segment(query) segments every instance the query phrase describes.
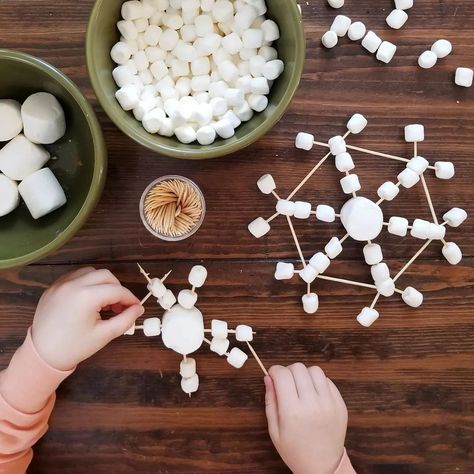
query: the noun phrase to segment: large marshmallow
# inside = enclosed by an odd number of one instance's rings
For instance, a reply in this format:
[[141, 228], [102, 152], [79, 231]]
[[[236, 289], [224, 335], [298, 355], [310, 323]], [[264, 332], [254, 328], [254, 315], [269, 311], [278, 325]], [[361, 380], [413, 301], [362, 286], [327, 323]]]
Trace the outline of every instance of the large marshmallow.
[[381, 232], [383, 228], [383, 214], [379, 206], [365, 197], [355, 197], [346, 202], [342, 208], [340, 214], [341, 222], [350, 236], [355, 240], [360, 241], [365, 241], [374, 240]]
[[9, 141], [18, 135], [23, 130], [23, 124], [21, 116], [21, 107], [20, 103], [14, 100], [5, 99], [0, 101], [0, 142]]
[[19, 198], [18, 186], [17, 183], [6, 176], [0, 173], [0, 217], [4, 216], [8, 214], [18, 207], [20, 201]]

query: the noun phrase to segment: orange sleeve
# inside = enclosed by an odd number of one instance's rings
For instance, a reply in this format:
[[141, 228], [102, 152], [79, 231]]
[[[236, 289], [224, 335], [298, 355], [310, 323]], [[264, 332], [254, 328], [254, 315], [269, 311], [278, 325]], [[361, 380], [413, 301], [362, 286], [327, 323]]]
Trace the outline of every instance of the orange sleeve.
[[347, 454], [347, 450], [344, 450], [344, 453], [340, 463], [334, 474], [357, 474], [353, 467]]
[[0, 373], [0, 473], [5, 474], [17, 474], [25, 472], [32, 458], [32, 446], [47, 432], [47, 423], [55, 402], [55, 391], [61, 382], [74, 371], [59, 371], [48, 365], [38, 354], [33, 344], [30, 329], [22, 346], [16, 351], [7, 369]]

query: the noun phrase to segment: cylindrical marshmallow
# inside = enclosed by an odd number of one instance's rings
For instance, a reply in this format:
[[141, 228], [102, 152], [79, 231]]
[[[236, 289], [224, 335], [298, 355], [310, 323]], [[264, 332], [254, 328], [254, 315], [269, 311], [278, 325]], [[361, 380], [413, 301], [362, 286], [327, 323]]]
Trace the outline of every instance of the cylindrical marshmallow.
[[357, 174], [349, 174], [340, 180], [340, 182], [342, 189], [345, 194], [351, 194], [360, 190], [361, 189], [361, 185]]
[[387, 16], [386, 21], [389, 26], [394, 29], [398, 29], [402, 28], [407, 21], [408, 19], [408, 14], [403, 10], [399, 9], [395, 9]]
[[331, 138], [328, 142], [329, 147], [331, 152], [334, 156], [336, 156], [347, 151], [346, 143], [342, 136], [336, 136]]
[[322, 35], [321, 41], [324, 47], [330, 49], [336, 46], [338, 42], [338, 35], [333, 31], [328, 31]]
[[290, 217], [294, 215], [295, 209], [295, 203], [292, 201], [280, 199], [277, 203], [276, 207], [276, 211], [280, 214]]
[[189, 378], [195, 375], [196, 373], [196, 360], [192, 358], [187, 358], [183, 360], [182, 360], [180, 364], [180, 375], [184, 378]]
[[448, 242], [442, 247], [442, 252], [447, 261], [452, 265], [456, 265], [460, 263], [462, 259], [462, 252], [458, 245], [456, 243], [452, 242]]
[[195, 265], [191, 270], [188, 279], [189, 282], [193, 287], [200, 288], [205, 284], [208, 274], [207, 269], [203, 266], [199, 265]]
[[21, 107], [20, 103], [14, 100], [5, 99], [0, 101], [0, 142], [8, 141], [16, 137], [23, 130], [23, 124], [21, 116]]
[[397, 177], [398, 181], [400, 182], [402, 186], [406, 188], [410, 188], [417, 184], [420, 180], [420, 176], [410, 168], [407, 168], [401, 172]]
[[430, 222], [420, 219], [415, 219], [415, 220], [412, 225], [411, 234], [411, 236], [419, 239], [423, 239], [424, 240], [429, 238], [430, 232]]
[[169, 289], [167, 289], [165, 293], [162, 297], [157, 300], [161, 307], [166, 310], [170, 310], [175, 304], [177, 300], [176, 299], [173, 292]]
[[182, 307], [186, 309], [190, 309], [195, 306], [195, 305], [197, 301], [198, 297], [197, 293], [193, 291], [188, 289], [185, 289], [180, 291], [178, 295], [178, 302]]
[[472, 87], [473, 82], [474, 78], [474, 70], [470, 68], [463, 67], [459, 67], [456, 69], [455, 78], [455, 84], [459, 86], [468, 88]]
[[301, 149], [306, 151], [310, 151], [313, 147], [314, 143], [314, 135], [307, 133], [303, 132], [299, 132], [296, 137], [295, 141], [295, 145], [297, 149]]
[[395, 284], [392, 278], [388, 278], [388, 279], [381, 282], [376, 282], [376, 287], [378, 292], [383, 296], [388, 297], [392, 296], [395, 292]]
[[325, 251], [327, 256], [331, 259], [333, 259], [337, 257], [341, 253], [343, 249], [342, 245], [340, 241], [337, 237], [333, 237], [328, 243], [325, 247]]
[[353, 161], [352, 157], [349, 153], [345, 152], [337, 155], [335, 160], [336, 168], [341, 172], [346, 172], [350, 171], [355, 168], [355, 165]]
[[382, 39], [376, 35], [373, 31], [369, 31], [363, 39], [361, 45], [367, 50], [372, 53], [375, 53], [381, 44], [382, 43]]
[[188, 125], [183, 125], [176, 128], [175, 131], [176, 138], [182, 143], [187, 144], [191, 143], [195, 141], [197, 137], [196, 132], [192, 126]]
[[344, 15], [337, 15], [334, 20], [330, 28], [330, 30], [335, 32], [339, 37], [342, 37], [346, 35], [350, 26], [352, 22], [350, 18]]
[[371, 243], [364, 246], [363, 251], [364, 257], [367, 264], [372, 266], [382, 262], [383, 256], [382, 250], [380, 245]]
[[329, 258], [324, 253], [320, 252], [318, 252], [311, 258], [309, 262], [309, 266], [313, 267], [317, 272], [319, 274], [321, 274], [325, 272], [330, 265], [331, 262]]
[[443, 162], [439, 161], [435, 163], [435, 174], [437, 178], [447, 180], [453, 178], [455, 174], [455, 170], [454, 165], [452, 162]]
[[377, 193], [380, 198], [389, 201], [391, 201], [399, 194], [400, 190], [398, 186], [397, 186], [393, 183], [389, 181], [384, 183], [378, 188]]
[[0, 173], [0, 217], [4, 216], [8, 214], [18, 207], [20, 201], [19, 198], [18, 186], [17, 183], [6, 176]]
[[396, 9], [405, 10], [409, 9], [413, 7], [414, 1], [412, 0], [395, 0], [395, 7]]
[[156, 298], [161, 298], [165, 295], [166, 291], [166, 287], [161, 280], [157, 278], [153, 278], [148, 284], [147, 287], [148, 291]]
[[311, 265], [306, 265], [305, 268], [300, 271], [299, 275], [302, 280], [309, 284], [313, 282], [316, 278], [318, 274], [318, 271]]
[[248, 229], [249, 231], [254, 237], [259, 238], [263, 237], [265, 235], [269, 232], [271, 228], [269, 223], [263, 218], [259, 217], [253, 221], [248, 225]]
[[248, 360], [248, 356], [243, 351], [238, 348], [233, 348], [227, 358], [227, 362], [232, 366], [238, 369], [242, 368], [246, 361]]
[[319, 307], [319, 299], [317, 294], [314, 293], [311, 293], [303, 295], [302, 299], [303, 307], [304, 311], [308, 314], [312, 314], [316, 313]]
[[202, 146], [208, 145], [214, 142], [216, 138], [216, 133], [215, 129], [211, 126], [206, 125], [202, 127], [197, 130], [196, 135], [198, 141], [200, 145], [204, 145]]
[[288, 280], [294, 277], [294, 264], [290, 263], [280, 262], [278, 262], [276, 268], [275, 275], [274, 275], [276, 280]]
[[382, 262], [372, 266], [370, 270], [371, 270], [371, 274], [373, 279], [375, 283], [381, 283], [389, 279], [390, 279], [390, 271], [388, 266], [386, 263]]
[[390, 218], [388, 228], [388, 232], [394, 235], [400, 236], [401, 237], [405, 237], [407, 234], [408, 230], [409, 222], [406, 218], [394, 216]]
[[247, 325], [238, 325], [236, 328], [236, 340], [240, 342], [249, 342], [253, 341], [253, 328]]
[[417, 157], [414, 157], [408, 162], [406, 166], [413, 171], [419, 175], [423, 174], [429, 166], [429, 162], [424, 158], [420, 156], [415, 156]]
[[447, 222], [447, 224], [451, 227], [459, 227], [467, 218], [467, 213], [464, 209], [458, 208], [452, 208], [450, 211], [446, 212], [443, 216], [443, 220]]
[[407, 287], [403, 292], [402, 294], [402, 298], [405, 303], [409, 306], [416, 308], [420, 306], [423, 302], [423, 294], [414, 288], [412, 287]]
[[348, 36], [350, 40], [354, 41], [358, 41], [362, 39], [365, 35], [367, 30], [365, 24], [359, 21], [351, 24], [348, 31]]
[[307, 202], [297, 201], [295, 203], [294, 216], [295, 218], [300, 219], [307, 219], [310, 217], [311, 211], [311, 203]]
[[211, 325], [211, 332], [213, 337], [215, 338], [222, 339], [226, 339], [228, 336], [228, 325], [226, 321], [218, 320], [212, 320]]
[[148, 337], [155, 337], [160, 335], [161, 333], [161, 324], [160, 319], [155, 317], [156, 318], [148, 318], [144, 320], [143, 325], [143, 331], [145, 336]]
[[330, 223], [335, 221], [336, 215], [335, 209], [333, 207], [326, 205], [318, 205], [316, 209], [316, 218], [321, 221], [324, 222]]
[[446, 228], [445, 226], [433, 223], [430, 223], [428, 238], [431, 240], [443, 240], [446, 234]]
[[396, 45], [392, 43], [387, 41], [383, 41], [378, 49], [376, 54], [376, 58], [382, 62], [388, 64], [393, 58], [395, 54], [397, 49]]
[[418, 63], [421, 68], [425, 69], [429, 69], [435, 66], [438, 60], [437, 56], [433, 51], [427, 50], [420, 55], [418, 59]]
[[120, 88], [115, 94], [116, 98], [123, 110], [128, 111], [135, 109], [138, 105], [140, 101], [139, 89], [134, 84], [130, 84]]
[[235, 135], [235, 130], [231, 123], [229, 119], [225, 118], [226, 119], [222, 119], [215, 123], [214, 127], [216, 131], [216, 132], [221, 138], [226, 139], [230, 138]]
[[210, 350], [215, 353], [216, 353], [221, 356], [222, 356], [227, 353], [228, 349], [230, 345], [230, 341], [228, 339], [224, 338], [216, 338], [214, 337], [211, 341]]
[[181, 387], [184, 393], [188, 395], [190, 395], [193, 393], [197, 392], [199, 387], [199, 378], [198, 374], [196, 374], [189, 378], [182, 378], [181, 383]]
[[425, 135], [424, 126], [420, 124], [410, 124], [412, 125], [407, 125], [405, 128], [405, 141], [409, 143], [419, 142], [423, 142], [425, 138]]
[[366, 327], [370, 327], [379, 317], [379, 313], [375, 309], [367, 307], [365, 307], [357, 317], [357, 321], [363, 326]]
[[447, 40], [443, 39], [440, 39], [435, 42], [431, 47], [431, 51], [435, 53], [438, 59], [442, 59], [446, 57], [450, 54], [451, 54], [453, 48], [451, 42]]
[[366, 127], [368, 125], [368, 121], [367, 120], [362, 114], [356, 113], [351, 118], [348, 122], [347, 125], [348, 130], [353, 134], [358, 134], [362, 132]]
[[271, 174], [267, 174], [263, 176], [257, 181], [257, 185], [260, 191], [264, 194], [271, 194], [276, 188], [276, 184]]

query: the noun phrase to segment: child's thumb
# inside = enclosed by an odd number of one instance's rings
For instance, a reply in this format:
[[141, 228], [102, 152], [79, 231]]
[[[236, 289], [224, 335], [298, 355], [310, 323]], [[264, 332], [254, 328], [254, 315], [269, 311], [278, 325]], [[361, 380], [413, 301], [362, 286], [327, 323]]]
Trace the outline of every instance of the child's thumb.
[[104, 338], [109, 341], [121, 336], [129, 329], [132, 327], [135, 322], [144, 312], [144, 307], [138, 304], [136, 304], [129, 307], [119, 314], [107, 320], [100, 323], [100, 329]]

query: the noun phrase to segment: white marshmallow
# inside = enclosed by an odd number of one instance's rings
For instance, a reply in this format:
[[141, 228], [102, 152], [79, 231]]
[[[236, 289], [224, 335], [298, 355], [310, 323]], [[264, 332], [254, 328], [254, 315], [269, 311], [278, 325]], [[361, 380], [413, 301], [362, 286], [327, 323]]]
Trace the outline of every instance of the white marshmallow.
[[384, 183], [378, 188], [377, 193], [380, 198], [389, 201], [393, 200], [399, 193], [400, 191], [399, 187], [397, 186], [393, 183], [389, 181]]
[[163, 136], [170, 137], [174, 135], [174, 126], [173, 119], [167, 117], [167, 118], [163, 119], [160, 127], [159, 134]]
[[155, 337], [160, 335], [161, 333], [161, 323], [159, 318], [148, 318], [143, 321], [143, 331], [145, 336], [148, 337]]
[[402, 296], [402, 298], [405, 303], [409, 306], [416, 308], [422, 305], [423, 301], [423, 294], [414, 288], [412, 287], [408, 287], [403, 291]]
[[236, 327], [236, 340], [240, 342], [252, 342], [253, 340], [253, 331], [252, 327], [245, 325], [240, 325]]
[[193, 24], [185, 24], [180, 30], [181, 39], [186, 42], [193, 43], [197, 38], [197, 36], [195, 28]]
[[408, 232], [409, 221], [405, 218], [395, 216], [390, 218], [388, 228], [388, 232], [391, 234], [396, 235], [401, 237], [405, 237]]
[[330, 260], [324, 253], [320, 252], [318, 252], [311, 258], [309, 262], [309, 266], [313, 267], [316, 270], [318, 274], [321, 274], [325, 272], [330, 265]]
[[166, 287], [161, 280], [157, 278], [154, 278], [148, 283], [147, 288], [149, 292], [151, 292], [154, 297], [158, 299], [163, 297], [166, 293], [167, 288]]
[[369, 327], [379, 318], [379, 312], [374, 309], [367, 307], [365, 307], [357, 317], [357, 320], [359, 323], [361, 325], [368, 328]]
[[385, 281], [390, 279], [390, 271], [387, 264], [383, 262], [374, 265], [370, 267], [372, 277], [375, 283], [381, 283]]
[[144, 34], [144, 40], [147, 45], [152, 46], [157, 46], [162, 33], [162, 29], [159, 26], [155, 25], [149, 25], [145, 31]]
[[294, 215], [295, 209], [295, 203], [292, 201], [281, 199], [277, 201], [276, 207], [276, 211], [280, 214], [290, 217]]
[[190, 309], [195, 306], [195, 305], [197, 301], [198, 297], [197, 293], [193, 291], [188, 289], [185, 289], [180, 291], [178, 295], [178, 302], [182, 307], [186, 309]]
[[344, 7], [344, 0], [328, 0], [328, 4], [333, 8], [337, 9], [342, 8], [343, 5]]
[[260, 92], [260, 89], [256, 92], [252, 91], [252, 86], [251, 88], [252, 82], [253, 80], [266, 81], [266, 83], [269, 90], [268, 82], [264, 77], [254, 78], [248, 73], [238, 78], [236, 82], [235, 83], [235, 87], [241, 90], [245, 94], [247, 94], [251, 92], [260, 94], [264, 94], [264, 92]]
[[282, 60], [276, 59], [277, 60], [268, 61], [264, 66], [262, 70], [262, 73], [264, 77], [268, 80], [274, 80], [276, 79], [283, 73], [284, 69], [284, 64]]
[[158, 47], [150, 47], [152, 46], [145, 48], [145, 52], [147, 56], [147, 58], [150, 64], [160, 60], [164, 60], [166, 57], [168, 53], [160, 48]]
[[302, 299], [303, 307], [304, 311], [308, 314], [312, 314], [316, 313], [319, 307], [319, 299], [317, 294], [314, 293], [311, 293], [303, 295]]
[[[249, 64], [249, 70], [250, 74], [254, 77], [259, 77], [263, 76], [263, 69], [267, 63], [263, 57], [256, 54], [256, 50], [249, 50], [243, 49], [240, 53], [241, 58], [244, 60], [248, 60]], [[243, 54], [244, 51], [249, 51], [249, 57], [244, 57]]]
[[382, 43], [382, 39], [376, 35], [373, 31], [369, 31], [363, 39], [361, 45], [367, 50], [372, 53], [375, 53], [379, 47]]
[[435, 174], [437, 178], [447, 180], [453, 178], [455, 174], [455, 170], [454, 165], [452, 162], [443, 162], [439, 161], [435, 163]]
[[213, 113], [212, 107], [207, 103], [198, 103], [196, 100], [193, 112], [192, 117], [191, 116], [192, 121], [197, 123], [200, 125], [207, 125], [212, 121]]
[[165, 112], [160, 108], [155, 108], [148, 112], [147, 112], [143, 118], [142, 123], [143, 126], [146, 131], [152, 134], [158, 133], [161, 127], [162, 123], [166, 116]]
[[341, 153], [337, 155], [335, 161], [337, 170], [341, 172], [346, 172], [350, 171], [355, 168], [355, 165], [353, 161], [352, 157], [349, 153], [345, 152], [346, 153]]
[[425, 138], [425, 135], [424, 126], [420, 124], [410, 124], [412, 125], [407, 125], [405, 128], [405, 141], [409, 143], [419, 142], [423, 142]]
[[6, 176], [0, 173], [0, 217], [4, 216], [8, 214], [18, 207], [20, 201], [19, 196], [18, 187], [17, 183]]
[[226, 321], [218, 320], [212, 320], [211, 325], [211, 333], [214, 339], [215, 338], [222, 339], [226, 339], [228, 336], [228, 325]]
[[395, 7], [396, 9], [405, 10], [409, 9], [413, 7], [414, 1], [412, 0], [395, 0]]
[[266, 42], [270, 42], [270, 43], [279, 39], [280, 37], [280, 33], [279, 28], [277, 23], [270, 19], [268, 19], [262, 22], [261, 28], [263, 32], [264, 36], [264, 41]]
[[198, 374], [196, 374], [189, 378], [182, 378], [181, 383], [181, 387], [184, 393], [188, 395], [190, 395], [193, 393], [197, 392], [199, 388], [199, 378]]
[[438, 59], [442, 59], [446, 57], [450, 54], [451, 54], [453, 48], [451, 42], [448, 42], [450, 41], [444, 39], [440, 39], [435, 42], [431, 47], [431, 51], [435, 53]]
[[443, 220], [447, 222], [447, 224], [451, 227], [459, 227], [467, 218], [467, 213], [464, 209], [458, 208], [452, 208], [450, 211], [446, 212], [443, 216]]
[[258, 17], [259, 16], [265, 15], [267, 11], [266, 1], [264, 0], [244, 0], [244, 2], [251, 5], [256, 9]]
[[442, 252], [447, 261], [452, 265], [456, 265], [460, 263], [462, 259], [462, 252], [458, 245], [453, 242], [448, 242], [442, 247]]
[[316, 278], [318, 274], [318, 271], [311, 265], [307, 265], [304, 269], [300, 271], [299, 275], [302, 280], [309, 284], [313, 282]]
[[216, 353], [221, 356], [222, 356], [227, 353], [228, 349], [230, 345], [230, 341], [228, 339], [224, 338], [218, 338], [214, 337], [211, 341], [210, 350], [215, 353]]
[[380, 245], [371, 243], [364, 246], [363, 251], [364, 257], [367, 264], [372, 266], [382, 262], [383, 260], [383, 255], [382, 250]]
[[205, 284], [208, 274], [207, 269], [203, 266], [199, 265], [195, 265], [191, 270], [189, 275], [188, 280], [191, 285], [196, 288], [200, 288]]
[[0, 100], [0, 142], [8, 141], [16, 137], [23, 130], [23, 125], [21, 115], [21, 106], [19, 102], [12, 100], [4, 99], [6, 100]]
[[238, 9], [236, 15], [235, 13], [234, 19], [236, 26], [242, 31], [249, 29], [252, 24], [258, 16], [258, 12], [253, 6], [249, 5], [245, 5], [241, 7], [243, 8]]
[[325, 247], [325, 251], [327, 256], [331, 259], [335, 259], [342, 252], [343, 248], [340, 241], [337, 237], [333, 237], [328, 243]]
[[160, 48], [166, 51], [171, 51], [175, 48], [178, 43], [179, 39], [179, 34], [175, 30], [171, 29], [165, 29], [162, 33], [159, 39], [159, 43], [158, 43]]
[[210, 100], [210, 105], [214, 116], [217, 117], [223, 116], [226, 113], [228, 109], [227, 102], [224, 98], [220, 97], [215, 97]]
[[359, 21], [360, 22], [355, 22], [350, 25], [348, 32], [348, 36], [350, 40], [354, 41], [358, 41], [362, 39], [365, 35], [367, 30], [365, 24]]
[[209, 124], [198, 129], [196, 133], [198, 143], [203, 146], [209, 145], [210, 144], [214, 142], [216, 138], [216, 133], [215, 129], [211, 126]]
[[66, 129], [66, 123], [64, 111], [61, 105], [58, 101], [52, 94], [42, 92], [31, 95], [26, 99], [21, 108], [21, 115], [23, 123], [23, 132], [26, 137], [34, 143], [41, 144], [50, 144], [54, 143], [64, 136]]
[[293, 278], [294, 274], [294, 266], [292, 263], [278, 262], [276, 268], [275, 274], [274, 276], [276, 280], [288, 280]]
[[330, 30], [335, 32], [339, 37], [342, 37], [346, 35], [350, 26], [352, 22], [350, 18], [344, 15], [337, 15], [334, 20], [330, 28]]
[[197, 137], [196, 132], [192, 126], [188, 125], [184, 125], [176, 128], [175, 131], [176, 138], [183, 144], [187, 144], [191, 143], [195, 141]]
[[321, 221], [324, 222], [330, 223], [335, 221], [336, 215], [335, 209], [333, 207], [326, 205], [318, 205], [316, 209], [316, 218]]
[[355, 174], [349, 174], [340, 180], [340, 183], [344, 193], [347, 194], [351, 194], [360, 190], [361, 188], [361, 184], [360, 184], [358, 176]]
[[276, 184], [271, 174], [266, 174], [261, 177], [257, 182], [257, 186], [262, 193], [267, 195], [272, 193], [276, 188]]
[[385, 297], [389, 297], [393, 295], [395, 292], [395, 284], [392, 278], [390, 278], [386, 280], [381, 282], [377, 282], [376, 285], [377, 290], [381, 295]]
[[367, 119], [361, 114], [357, 113], [358, 114], [354, 114], [348, 122], [347, 125], [348, 130], [353, 134], [358, 134], [362, 132], [366, 127], [368, 123]]
[[221, 43], [224, 50], [231, 55], [239, 53], [243, 49], [244, 45], [240, 37], [236, 32], [233, 32], [228, 35], [222, 38]]
[[191, 87], [192, 83], [190, 78], [188, 77], [184, 77], [184, 76], [179, 78], [176, 82], [175, 88], [181, 98], [188, 96], [191, 94]]
[[377, 59], [387, 64], [392, 60], [395, 54], [397, 49], [396, 45], [392, 43], [387, 41], [383, 41], [377, 51], [376, 56]]
[[335, 157], [339, 154], [344, 153], [347, 151], [346, 143], [342, 136], [336, 136], [331, 138], [328, 142], [329, 147], [331, 152]]
[[130, 41], [136, 40], [138, 36], [138, 32], [133, 21], [126, 20], [122, 20], [117, 23], [117, 27], [120, 33], [125, 40], [132, 40]]
[[233, 88], [229, 88], [225, 91], [224, 98], [226, 99], [228, 106], [232, 107], [241, 106], [244, 101], [244, 92], [239, 89]]
[[443, 240], [446, 234], [446, 227], [438, 224], [432, 223], [430, 223], [429, 232], [428, 238], [431, 240]]
[[455, 78], [455, 84], [459, 86], [469, 88], [472, 86], [474, 78], [474, 70], [469, 68], [463, 67], [459, 67], [456, 69]]
[[227, 362], [232, 366], [238, 369], [242, 368], [248, 359], [248, 356], [243, 351], [238, 348], [233, 348], [227, 358]]
[[253, 117], [254, 113], [246, 101], [242, 104], [242, 105], [237, 108], [234, 108], [234, 112], [239, 118], [242, 122], [247, 121], [248, 121]]
[[214, 26], [213, 21], [211, 15], [204, 14], [196, 17], [194, 22], [195, 28], [196, 33], [198, 37], [204, 37], [213, 33], [214, 31]]
[[418, 61], [419, 66], [424, 69], [429, 69], [435, 66], [437, 62], [437, 55], [432, 51], [425, 51], [419, 56]]
[[186, 358], [185, 360], [181, 361], [180, 366], [180, 375], [184, 378], [188, 378], [193, 377], [196, 373], [196, 360], [192, 358]]
[[296, 137], [295, 142], [295, 146], [297, 149], [301, 149], [306, 151], [310, 151], [313, 148], [314, 144], [314, 135], [307, 133], [303, 132], [299, 132]]
[[141, 82], [145, 85], [151, 85], [153, 82], [153, 78], [154, 80], [152, 73], [148, 70], [143, 71], [139, 72], [138, 76]]
[[218, 70], [220, 74], [225, 81], [229, 83], [231, 83], [237, 79], [239, 75], [239, 71], [237, 67], [231, 61], [227, 60], [225, 61], [224, 61], [218, 65]]
[[50, 153], [40, 145], [37, 145], [28, 140], [23, 134], [18, 135], [0, 150], [0, 171], [9, 178], [16, 181], [20, 181], [42, 168], [46, 162], [50, 159]]
[[[214, 5], [215, 4], [215, 0], [201, 0], [201, 2], [198, 1], [200, 0], [196, 0], [196, 3], [200, 3], [201, 10], [205, 12], [211, 12]], [[200, 7], [195, 7], [198, 8]]]
[[420, 219], [415, 219], [415, 220], [412, 225], [411, 234], [411, 236], [420, 239], [428, 239], [430, 234], [430, 222]]
[[125, 20], [129, 20], [131, 21], [136, 20], [144, 16], [144, 5], [138, 0], [132, 1], [127, 1], [122, 4], [121, 11], [121, 15]]
[[419, 175], [423, 174], [429, 166], [429, 162], [424, 158], [420, 156], [415, 156], [417, 157], [414, 157], [408, 162], [406, 166], [413, 171]]
[[175, 79], [180, 77], [187, 76], [189, 75], [190, 71], [188, 62], [182, 61], [177, 59], [173, 59], [171, 62], [171, 73]]
[[271, 228], [269, 223], [264, 219], [261, 217], [259, 217], [253, 221], [248, 225], [248, 229], [249, 231], [254, 237], [259, 238], [263, 237], [265, 235], [269, 232]]
[[397, 177], [398, 181], [400, 182], [402, 186], [408, 189], [412, 187], [417, 184], [420, 180], [420, 176], [410, 168], [405, 168]]
[[63, 206], [67, 201], [64, 192], [55, 176], [49, 168], [44, 168], [26, 177], [19, 185], [18, 190], [33, 218], [38, 219], [50, 213]]
[[256, 112], [261, 112], [267, 108], [268, 104], [268, 98], [264, 95], [250, 94], [247, 99], [249, 107]]
[[383, 214], [379, 206], [374, 202], [364, 197], [358, 197], [350, 198], [343, 206], [340, 212], [340, 216], [341, 222], [349, 235], [355, 240], [365, 242], [369, 240], [373, 240], [379, 236], [383, 228]]
[[203, 92], [208, 91], [210, 83], [210, 75], [203, 75], [199, 76], [193, 76], [191, 80], [191, 87], [192, 91], [197, 92]]
[[321, 41], [324, 47], [330, 49], [334, 47], [338, 44], [338, 35], [333, 31], [328, 31], [322, 36]]
[[157, 300], [158, 304], [164, 309], [166, 310], [170, 310], [176, 303], [176, 298], [173, 293], [170, 289], [167, 289], [165, 293], [162, 297]]
[[294, 217], [298, 219], [307, 219], [310, 217], [311, 211], [311, 203], [307, 202], [297, 201], [295, 203]]
[[399, 29], [403, 27], [407, 21], [408, 19], [408, 14], [403, 10], [399, 9], [395, 9], [386, 17], [386, 22], [391, 28], [395, 29]]
[[221, 137], [221, 138], [226, 139], [230, 138], [235, 135], [235, 130], [231, 123], [229, 119], [225, 118], [216, 122], [214, 126], [217, 134]]
[[162, 18], [163, 24], [163, 25], [172, 30], [178, 30], [183, 26], [184, 22], [184, 21], [182, 16], [176, 13], [169, 13], [170, 9], [168, 11], [164, 13]]
[[193, 45], [187, 43], [183, 41], [179, 41], [175, 48], [174, 47], [173, 53], [179, 60], [187, 62], [191, 62], [198, 58], [196, 50]]
[[243, 48], [252, 49], [257, 49], [261, 47], [264, 43], [264, 35], [262, 29], [250, 28], [243, 31], [242, 40]]
[[264, 95], [269, 94], [270, 90], [269, 82], [267, 78], [266, 77], [262, 77], [252, 78], [251, 76], [247, 76], [249, 77], [249, 89], [251, 93], [259, 95]]

